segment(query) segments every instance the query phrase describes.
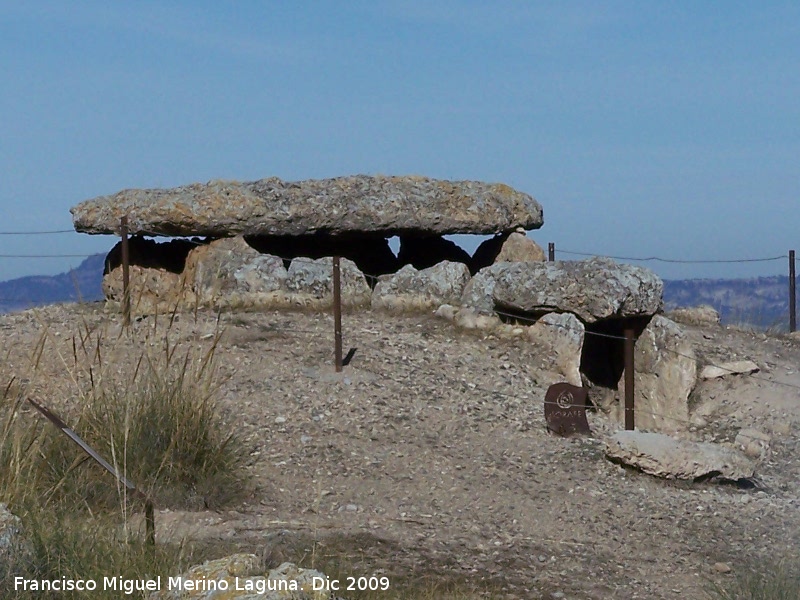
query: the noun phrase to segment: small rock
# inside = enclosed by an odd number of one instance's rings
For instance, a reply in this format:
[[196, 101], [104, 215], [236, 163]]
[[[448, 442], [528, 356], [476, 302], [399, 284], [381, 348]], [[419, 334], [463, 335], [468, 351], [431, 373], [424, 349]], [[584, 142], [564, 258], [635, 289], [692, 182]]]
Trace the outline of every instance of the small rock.
[[726, 574], [732, 572], [732, 568], [727, 564], [723, 562], [718, 562], [713, 565], [713, 570], [718, 573], [722, 574]]
[[490, 316], [479, 314], [469, 308], [463, 308], [456, 313], [455, 320], [456, 325], [461, 328], [471, 330], [487, 330], [494, 329], [500, 326], [501, 322], [499, 318], [495, 316]]
[[[258, 557], [251, 554], [237, 554], [220, 559], [206, 562], [201, 565], [194, 566], [181, 576], [183, 580], [202, 580], [225, 581], [227, 590], [221, 594], [226, 598], [248, 600], [255, 598], [262, 600], [276, 600], [290, 598], [298, 600], [327, 600], [331, 597], [329, 592], [314, 589], [314, 582], [327, 577], [319, 571], [299, 568], [291, 563], [284, 563], [265, 574], [260, 566]], [[186, 590], [163, 589], [148, 596], [148, 600], [209, 600], [222, 597], [215, 589], [205, 590], [200, 585], [200, 589]]]
[[442, 304], [434, 313], [434, 315], [440, 318], [450, 321], [454, 320], [456, 313], [458, 309], [450, 304]]
[[694, 307], [683, 307], [674, 309], [667, 314], [669, 318], [684, 324], [703, 326], [712, 326], [720, 324], [720, 314], [711, 305], [701, 305]]
[[542, 348], [542, 353], [553, 366], [557, 372], [564, 376], [567, 382], [575, 386], [582, 387], [580, 368], [585, 329], [581, 321], [571, 313], [548, 313], [527, 329], [528, 336], [531, 342]]
[[706, 380], [715, 379], [731, 375], [742, 374], [750, 374], [759, 371], [759, 367], [753, 361], [747, 360], [728, 362], [718, 365], [708, 365], [703, 368], [700, 375], [701, 379]]
[[0, 581], [6, 576], [13, 574], [18, 574], [24, 571], [24, 566], [30, 561], [32, 550], [30, 542], [25, 535], [21, 520], [15, 515], [9, 511], [6, 504], [0, 503]]
[[769, 450], [771, 438], [768, 434], [752, 428], [746, 428], [739, 431], [734, 441], [735, 446], [744, 452], [747, 456], [757, 459], [763, 459], [767, 454]]

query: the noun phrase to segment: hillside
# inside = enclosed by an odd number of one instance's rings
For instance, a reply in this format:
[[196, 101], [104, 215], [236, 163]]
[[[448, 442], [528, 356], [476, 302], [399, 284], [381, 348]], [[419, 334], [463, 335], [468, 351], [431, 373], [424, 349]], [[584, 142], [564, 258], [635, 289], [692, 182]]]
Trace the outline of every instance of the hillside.
[[[759, 488], [748, 489], [702, 481], [678, 483], [645, 475], [610, 462], [604, 455], [605, 439], [620, 427], [600, 413], [590, 413], [591, 436], [560, 439], [546, 432], [542, 406], [547, 378], [540, 354], [521, 336], [507, 338], [461, 331], [441, 320], [423, 316], [393, 317], [371, 311], [344, 314], [345, 345], [358, 350], [342, 374], [332, 372], [333, 320], [328, 314], [293, 312], [180, 314], [166, 327], [163, 319], [141, 319], [121, 336], [119, 317], [92, 306], [65, 305], [0, 317], [0, 344], [9, 349], [0, 374], [25, 383], [24, 394], [43, 399], [65, 416], [101, 368], [98, 356], [112, 373], [145, 349], [167, 347], [179, 356], [192, 349], [204, 356], [214, 343], [219, 398], [226, 426], [239, 434], [247, 452], [247, 473], [253, 489], [239, 504], [222, 507], [157, 508], [157, 542], [192, 540], [223, 556], [231, 549], [268, 553], [271, 563], [347, 553], [351, 576], [386, 575], [395, 589], [411, 579], [441, 584], [453, 583], [476, 592], [462, 597], [513, 600], [568, 598], [576, 600], [705, 598], [709, 579], [724, 584], [738, 575], [795, 558], [800, 539], [800, 449], [797, 435], [800, 344], [797, 339], [717, 326], [685, 329], [704, 365], [747, 356], [761, 367], [761, 373], [700, 382], [693, 397], [693, 421], [682, 436], [701, 441], [731, 443], [742, 430], [762, 432], [768, 441], [757, 469]], [[40, 356], [33, 373], [30, 356]]]
[[788, 311], [789, 279], [786, 275], [745, 279], [700, 279], [664, 280], [664, 302], [667, 310], [681, 306], [711, 305], [718, 311], [724, 324], [748, 324], [763, 328], [787, 329], [788, 325]]
[[76, 268], [70, 271], [52, 276], [28, 276], [0, 282], [0, 313], [15, 311], [37, 306], [56, 303], [101, 300], [103, 296], [101, 286], [105, 254], [96, 254], [88, 257]]

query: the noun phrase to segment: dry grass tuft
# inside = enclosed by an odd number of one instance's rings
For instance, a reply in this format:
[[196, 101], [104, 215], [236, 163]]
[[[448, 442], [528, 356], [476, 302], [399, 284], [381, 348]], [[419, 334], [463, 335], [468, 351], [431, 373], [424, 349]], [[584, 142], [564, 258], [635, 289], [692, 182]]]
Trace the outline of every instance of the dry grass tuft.
[[[214, 362], [220, 333], [191, 340], [174, 339], [171, 323], [160, 331], [157, 322], [137, 330], [92, 329], [85, 323], [72, 339], [71, 351], [65, 354], [63, 340], [50, 340], [45, 325], [24, 372], [12, 373], [7, 360], [0, 365], [0, 500], [22, 519], [32, 552], [25, 568], [27, 576], [42, 579], [97, 579], [113, 575], [136, 578], [179, 573], [183, 549], [146, 545], [143, 532], [130, 531], [130, 513], [140, 509], [140, 501], [29, 405], [26, 399], [46, 388], [39, 364], [45, 352], [57, 353], [75, 393], [70, 403], [58, 398], [35, 397], [39, 403], [57, 410], [67, 424], [119, 472], [156, 500], [156, 506], [219, 506], [238, 498], [247, 488], [243, 468], [244, 453], [239, 442], [224, 423], [216, 401], [219, 384]], [[0, 598], [47, 598], [40, 592], [16, 592], [8, 575], [0, 577]], [[120, 591], [107, 595], [100, 593], [58, 593], [59, 598], [120, 598]]]

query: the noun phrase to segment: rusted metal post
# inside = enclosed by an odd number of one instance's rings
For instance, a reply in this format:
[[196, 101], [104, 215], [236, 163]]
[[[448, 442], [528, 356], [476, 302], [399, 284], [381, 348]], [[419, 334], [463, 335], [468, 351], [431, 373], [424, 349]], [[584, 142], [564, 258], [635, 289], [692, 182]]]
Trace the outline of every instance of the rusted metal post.
[[146, 535], [146, 540], [149, 545], [155, 545], [155, 529], [154, 506], [152, 501], [149, 497], [145, 497], [145, 513]]
[[134, 495], [145, 502], [145, 518], [147, 543], [155, 546], [155, 522], [153, 501], [149, 496], [139, 489], [123, 474], [118, 471], [116, 467], [109, 463], [101, 456], [57, 415], [44, 406], [29, 398], [28, 402], [50, 421], [53, 425], [69, 438], [96, 462], [110, 473]]
[[795, 250], [790, 250], [789, 253], [789, 331], [792, 332], [796, 331], [796, 280], [795, 267], [796, 263], [795, 256]]
[[624, 383], [625, 389], [624, 410], [625, 430], [632, 430], [635, 428], [634, 407], [634, 330], [631, 328], [625, 328], [624, 353]]
[[340, 256], [333, 256], [333, 298], [335, 337], [335, 370], [337, 373], [342, 371], [342, 334], [341, 319], [342, 315], [341, 306], [341, 289], [340, 260]]
[[551, 243], [548, 243], [548, 261], [550, 262], [554, 262], [555, 260], [555, 245], [553, 242], [549, 242]]
[[129, 264], [130, 258], [129, 254], [128, 233], [128, 220], [127, 216], [122, 216], [120, 223], [121, 248], [122, 260], [123, 290], [122, 306], [123, 318], [123, 326], [130, 326], [130, 316], [131, 308], [130, 303]]

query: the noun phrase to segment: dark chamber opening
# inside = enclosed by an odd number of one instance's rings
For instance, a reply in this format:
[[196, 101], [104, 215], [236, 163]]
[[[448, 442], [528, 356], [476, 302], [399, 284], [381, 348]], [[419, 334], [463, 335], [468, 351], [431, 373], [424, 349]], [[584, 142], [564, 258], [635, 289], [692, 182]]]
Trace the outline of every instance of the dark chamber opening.
[[[208, 243], [212, 238], [175, 239], [165, 242], [159, 242], [139, 236], [131, 236], [128, 241], [130, 265], [134, 265], [146, 268], [162, 269], [174, 273], [181, 273], [184, 269], [186, 260], [190, 251], [197, 246]], [[122, 253], [121, 242], [118, 242], [109, 252], [105, 259], [104, 276], [122, 264]]]
[[591, 384], [611, 389], [617, 389], [624, 370], [624, 338], [626, 329], [631, 327], [634, 331], [634, 338], [638, 337], [649, 323], [650, 317], [630, 317], [624, 318], [609, 319], [585, 325], [586, 332], [581, 357], [580, 369]]

